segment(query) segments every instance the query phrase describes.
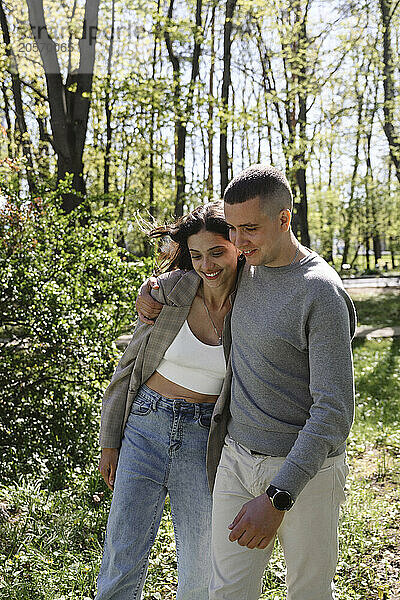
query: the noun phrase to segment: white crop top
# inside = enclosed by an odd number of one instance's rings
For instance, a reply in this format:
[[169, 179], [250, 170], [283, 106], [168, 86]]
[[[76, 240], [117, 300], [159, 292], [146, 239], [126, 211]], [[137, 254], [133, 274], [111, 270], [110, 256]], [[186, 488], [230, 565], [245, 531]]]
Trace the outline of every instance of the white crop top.
[[166, 351], [156, 371], [167, 379], [187, 389], [200, 393], [210, 395], [219, 395], [222, 385], [226, 370], [226, 364], [222, 345], [214, 346], [203, 343], [193, 334], [186, 319], [174, 340]]

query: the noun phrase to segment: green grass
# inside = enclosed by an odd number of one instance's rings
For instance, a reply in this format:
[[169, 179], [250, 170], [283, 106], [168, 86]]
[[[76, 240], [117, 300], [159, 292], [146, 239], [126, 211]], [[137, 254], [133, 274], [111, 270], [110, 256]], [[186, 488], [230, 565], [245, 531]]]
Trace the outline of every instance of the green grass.
[[0, 490], [4, 522], [2, 530], [1, 553], [5, 560], [1, 577], [0, 598], [12, 600], [30, 598], [35, 599], [88, 598], [92, 597], [105, 524], [107, 501], [101, 506], [94, 494], [89, 493], [91, 486], [89, 481], [78, 483], [76, 489], [48, 493], [40, 488], [39, 483], [24, 481], [10, 489], [4, 488]]
[[400, 556], [398, 546], [398, 531], [400, 496], [399, 488], [400, 478], [400, 433], [399, 429], [400, 409], [400, 338], [388, 338], [369, 341], [356, 340], [354, 344], [354, 354], [356, 385], [356, 416], [348, 446], [350, 468], [348, 500], [344, 509], [340, 540], [341, 553], [337, 575], [338, 598], [362, 600], [394, 599], [399, 597]]
[[[355, 340], [354, 355], [356, 382], [356, 417], [348, 447], [351, 471], [348, 481], [348, 500], [343, 511], [340, 535], [340, 557], [336, 579], [337, 600], [394, 600], [400, 597], [399, 576], [400, 560], [398, 542], [400, 463], [399, 459], [400, 445], [399, 422], [400, 416], [400, 339]], [[111, 496], [100, 480], [93, 464], [87, 468], [87, 476], [76, 476], [75, 485], [65, 490], [49, 493], [31, 478], [11, 487], [0, 488], [0, 600], [79, 600], [94, 599], [95, 582], [101, 557], [104, 532]], [[171, 521], [167, 509], [151, 557], [144, 598], [148, 600], [173, 600], [176, 588], [176, 565]], [[285, 567], [281, 551], [278, 547], [264, 577], [263, 600], [283, 600], [285, 596], [284, 576]], [[379, 307], [372, 302], [363, 319], [371, 313], [380, 322], [392, 309], [378, 301]]]
[[[112, 495], [106, 491], [96, 472], [89, 479], [77, 481], [75, 488], [49, 493], [40, 488], [40, 484], [25, 480], [9, 488], [0, 488], [1, 531], [0, 538], [0, 600], [86, 600], [94, 598], [96, 579], [100, 563], [107, 517]], [[176, 564], [172, 525], [167, 507], [151, 557], [149, 573], [146, 584], [146, 598], [173, 600], [176, 587]]]

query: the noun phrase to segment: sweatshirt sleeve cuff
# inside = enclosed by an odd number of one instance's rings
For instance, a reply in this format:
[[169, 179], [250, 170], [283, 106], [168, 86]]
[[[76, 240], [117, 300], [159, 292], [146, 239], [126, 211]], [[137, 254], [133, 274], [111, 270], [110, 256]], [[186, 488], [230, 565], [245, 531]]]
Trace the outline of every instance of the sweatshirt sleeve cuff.
[[306, 472], [293, 463], [288, 460], [286, 460], [277, 474], [270, 483], [279, 489], [288, 491], [291, 495], [293, 500], [295, 500], [311, 478]]

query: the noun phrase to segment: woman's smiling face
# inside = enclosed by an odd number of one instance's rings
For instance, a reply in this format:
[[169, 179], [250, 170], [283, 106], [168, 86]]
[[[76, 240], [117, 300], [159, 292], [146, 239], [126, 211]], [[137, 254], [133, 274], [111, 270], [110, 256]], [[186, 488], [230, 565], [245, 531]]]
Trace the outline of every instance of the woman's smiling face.
[[204, 230], [201, 231], [188, 237], [187, 243], [194, 270], [198, 273], [205, 285], [214, 288], [225, 286], [229, 288], [233, 287], [237, 272], [237, 261], [239, 252], [234, 245], [221, 234]]

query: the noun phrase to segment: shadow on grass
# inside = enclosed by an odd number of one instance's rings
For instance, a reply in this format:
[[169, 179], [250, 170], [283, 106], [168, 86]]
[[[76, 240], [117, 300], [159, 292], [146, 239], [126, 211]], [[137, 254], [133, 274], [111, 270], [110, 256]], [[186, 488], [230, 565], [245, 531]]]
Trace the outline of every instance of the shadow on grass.
[[397, 292], [379, 293], [367, 296], [357, 295], [357, 293], [352, 294], [352, 298], [356, 307], [358, 318], [358, 323], [362, 325], [381, 326], [387, 326], [400, 325], [400, 294]]
[[357, 408], [359, 412], [358, 416], [378, 426], [391, 428], [399, 418], [400, 410], [400, 338], [388, 338], [390, 339], [365, 340], [357, 339], [353, 342], [355, 369]]

